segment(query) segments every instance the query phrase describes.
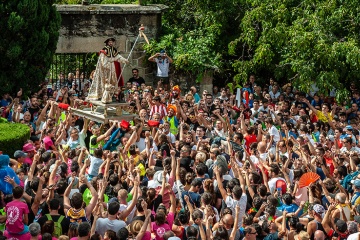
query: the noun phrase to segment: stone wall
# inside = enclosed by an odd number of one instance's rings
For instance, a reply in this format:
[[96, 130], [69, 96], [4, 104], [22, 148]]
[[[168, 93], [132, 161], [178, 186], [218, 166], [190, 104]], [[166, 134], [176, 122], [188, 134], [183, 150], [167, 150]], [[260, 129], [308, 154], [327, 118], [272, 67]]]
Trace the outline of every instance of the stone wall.
[[[105, 39], [113, 36], [116, 40], [116, 46], [123, 57], [127, 58], [139, 33], [138, 29], [142, 23], [145, 27], [145, 33], [149, 40], [157, 38], [161, 29], [161, 13], [168, 8], [164, 5], [151, 5], [143, 6], [131, 4], [115, 4], [111, 5], [56, 5], [57, 9], [61, 13], [62, 21], [56, 53], [80, 53], [97, 52], [103, 48]], [[147, 80], [152, 80], [152, 69], [147, 69], [145, 54], [142, 48], [143, 44], [146, 44], [144, 38], [140, 38], [129, 60], [132, 66], [139, 68], [139, 74]], [[131, 76], [131, 66], [125, 69], [123, 74], [126, 82]]]

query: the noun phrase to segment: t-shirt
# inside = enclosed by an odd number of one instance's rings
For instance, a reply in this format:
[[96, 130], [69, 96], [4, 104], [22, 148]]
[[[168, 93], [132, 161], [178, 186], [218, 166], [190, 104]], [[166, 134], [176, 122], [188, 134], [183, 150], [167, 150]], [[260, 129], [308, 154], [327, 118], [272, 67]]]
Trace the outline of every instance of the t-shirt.
[[155, 233], [155, 240], [163, 240], [163, 236], [165, 232], [170, 231], [174, 220], [174, 213], [171, 213], [171, 212], [167, 215], [166, 220], [168, 222], [161, 225], [157, 225], [156, 222], [152, 222], [151, 225], [152, 232]]
[[155, 62], [157, 63], [157, 76], [160, 77], [168, 77], [169, 67], [169, 59], [167, 58], [164, 59], [160, 58], [155, 58]]
[[198, 193], [189, 191], [186, 191], [182, 192], [182, 197], [181, 199], [184, 207], [186, 204], [186, 203], [184, 199], [185, 196], [188, 196], [189, 198], [190, 203], [194, 204], [197, 208], [199, 208], [201, 204], [201, 195]]
[[96, 222], [96, 227], [95, 231], [103, 237], [104, 237], [105, 231], [108, 230], [113, 230], [116, 234], [121, 228], [126, 227], [126, 223], [124, 221], [120, 220], [110, 220], [107, 218], [98, 218]]
[[19, 233], [23, 231], [24, 230], [24, 226], [23, 219], [24, 214], [28, 214], [29, 212], [28, 205], [23, 202], [17, 200], [13, 200], [6, 205], [5, 209], [7, 214], [6, 225], [6, 229], [11, 233]]
[[145, 83], [145, 81], [142, 77], [138, 77], [137, 79], [133, 77], [131, 78], [130, 78], [128, 82], [130, 82], [132, 85], [135, 81], [139, 86], [144, 83]]
[[273, 125], [272, 125], [269, 131], [270, 136], [273, 136], [273, 139], [276, 144], [279, 140], [280, 142], [280, 134], [277, 128]]
[[246, 209], [247, 201], [247, 197], [246, 193], [242, 193], [240, 200], [236, 200], [231, 197], [232, 196], [227, 196], [225, 203], [226, 203], [227, 207], [231, 208], [233, 215], [234, 219], [235, 217], [235, 209], [238, 204], [240, 206], [238, 227], [239, 229], [242, 225], [243, 217], [245, 213]]
[[90, 161], [91, 161], [88, 173], [90, 174], [88, 175], [96, 176], [98, 175], [99, 169], [101, 165], [103, 162], [103, 160], [99, 158], [93, 157], [95, 156], [90, 156]]
[[270, 189], [270, 193], [273, 194], [276, 188], [276, 182], [279, 180], [284, 180], [282, 181], [286, 182], [285, 179], [284, 179], [280, 177], [276, 177], [278, 178], [273, 178], [268, 181], [269, 189]]

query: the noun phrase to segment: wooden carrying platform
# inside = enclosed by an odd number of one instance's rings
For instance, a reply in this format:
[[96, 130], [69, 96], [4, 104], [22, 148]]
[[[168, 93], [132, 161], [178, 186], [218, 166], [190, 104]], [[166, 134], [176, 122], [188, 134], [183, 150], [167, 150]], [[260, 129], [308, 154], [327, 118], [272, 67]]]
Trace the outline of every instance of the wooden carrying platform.
[[126, 103], [119, 103], [115, 102], [109, 103], [103, 103], [100, 101], [89, 101], [93, 107], [89, 108], [77, 109], [71, 108], [71, 110], [75, 115], [89, 119], [98, 122], [103, 123], [107, 123], [112, 120], [116, 120], [119, 121], [124, 120], [129, 121], [133, 120], [134, 117], [138, 116], [134, 114], [130, 114], [126, 111], [130, 104]]

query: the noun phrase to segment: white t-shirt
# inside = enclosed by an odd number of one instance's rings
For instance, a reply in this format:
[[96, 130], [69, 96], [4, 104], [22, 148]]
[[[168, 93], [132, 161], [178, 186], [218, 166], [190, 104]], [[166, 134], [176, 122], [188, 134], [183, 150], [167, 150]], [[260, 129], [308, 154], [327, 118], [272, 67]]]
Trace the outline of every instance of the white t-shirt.
[[282, 181], [286, 182], [285, 179], [284, 179], [280, 177], [276, 177], [278, 178], [273, 178], [268, 181], [269, 189], [270, 189], [270, 193], [273, 194], [276, 189], [276, 182], [279, 180], [284, 180]]
[[176, 140], [175, 135], [174, 137], [174, 133], [173, 135], [170, 131], [167, 135], [166, 133], [167, 137], [169, 137], [171, 141], [171, 144], [175, 144]]
[[270, 137], [271, 136], [273, 136], [273, 139], [276, 144], [279, 140], [280, 142], [280, 134], [277, 128], [273, 125], [272, 126], [269, 130]]
[[358, 240], [358, 237], [360, 233], [358, 232], [356, 233], [350, 234], [347, 239], [348, 240]]
[[246, 193], [242, 193], [240, 200], [234, 200], [231, 196], [227, 196], [225, 203], [226, 203], [227, 207], [231, 208], [233, 215], [234, 219], [235, 217], [235, 209], [238, 204], [240, 206], [239, 217], [238, 228], [242, 227], [243, 216], [244, 216], [246, 209], [247, 201], [247, 197]]
[[98, 175], [99, 169], [101, 165], [103, 162], [103, 160], [99, 158], [93, 157], [95, 156], [90, 156], [90, 161], [91, 161], [88, 173], [90, 174], [88, 175], [96, 176]]
[[271, 90], [269, 93], [271, 98], [273, 99], [277, 99], [280, 95], [280, 92], [278, 91], [275, 93], [274, 94]]
[[157, 76], [160, 77], [168, 77], [169, 67], [169, 59], [167, 58], [164, 59], [160, 58], [155, 58], [155, 62], [157, 63]]

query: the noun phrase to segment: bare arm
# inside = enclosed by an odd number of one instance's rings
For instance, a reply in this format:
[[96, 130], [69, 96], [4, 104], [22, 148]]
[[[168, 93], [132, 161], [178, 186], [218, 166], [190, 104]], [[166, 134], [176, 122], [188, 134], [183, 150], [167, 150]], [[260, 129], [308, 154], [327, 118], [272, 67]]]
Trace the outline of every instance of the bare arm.
[[32, 204], [31, 209], [35, 215], [36, 214], [37, 214], [39, 208], [40, 202], [42, 198], [42, 193], [43, 185], [45, 181], [45, 178], [43, 177], [41, 177], [39, 183], [37, 191], [34, 199], [34, 203]]
[[87, 178], [85, 176], [81, 176], [83, 177], [84, 184], [85, 183], [89, 189], [91, 193], [92, 197], [88, 206], [86, 206], [85, 210], [87, 215], [87, 219], [90, 219], [92, 210], [95, 206], [97, 202], [98, 198], [98, 194], [95, 189], [92, 185], [92, 184], [88, 182]]
[[136, 179], [134, 182], [134, 187], [135, 191], [134, 192], [134, 196], [132, 201], [130, 205], [122, 212], [121, 213], [119, 216], [120, 219], [125, 219], [131, 212], [136, 205], [137, 204], [138, 196], [138, 191], [139, 183]]
[[229, 240], [234, 240], [235, 238], [237, 230], [238, 232], [238, 227], [237, 227], [239, 222], [239, 218], [240, 206], [238, 205], [236, 205], [235, 212], [235, 217], [234, 226], [231, 232]]
[[224, 189], [221, 178], [220, 179], [220, 174], [217, 166], [214, 166], [214, 173], [216, 177], [216, 179], [218, 186], [219, 189], [222, 197], [225, 202], [227, 197], [228, 196], [227, 191]]

